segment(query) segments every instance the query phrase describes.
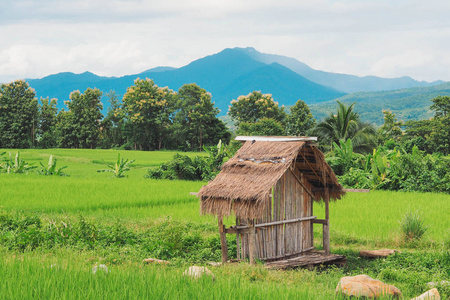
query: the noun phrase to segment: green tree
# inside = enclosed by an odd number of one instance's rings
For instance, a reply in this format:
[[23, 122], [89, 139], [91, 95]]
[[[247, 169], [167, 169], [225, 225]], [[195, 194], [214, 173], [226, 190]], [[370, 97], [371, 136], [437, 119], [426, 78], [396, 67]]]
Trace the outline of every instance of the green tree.
[[237, 100], [232, 100], [228, 113], [234, 121], [237, 126], [243, 122], [253, 123], [263, 118], [270, 118], [280, 122], [284, 123], [286, 116], [286, 112], [284, 111], [284, 107], [279, 107], [277, 102], [275, 102], [270, 94], [263, 94], [259, 91], [254, 91], [246, 96], [239, 96]]
[[68, 112], [60, 112], [60, 116], [59, 120], [61, 128], [61, 147], [88, 148], [95, 148], [99, 140], [101, 120], [103, 116], [101, 112], [102, 107], [101, 98], [102, 93], [100, 90], [96, 89], [87, 88], [84, 94], [80, 93], [80, 91], [75, 91], [70, 94], [70, 100], [65, 102], [69, 110]]
[[419, 149], [428, 153], [432, 153], [434, 149], [433, 148], [430, 137], [433, 131], [433, 120], [424, 120], [412, 121], [413, 120], [405, 122], [405, 133], [402, 138], [402, 143], [406, 151], [411, 152], [414, 146], [417, 146]]
[[309, 108], [305, 102], [299, 99], [294, 106], [290, 108], [290, 113], [287, 117], [286, 126], [286, 130], [287, 134], [297, 136], [306, 136], [308, 131], [314, 127], [316, 122]]
[[177, 112], [175, 116], [175, 122], [174, 127], [178, 144], [183, 145], [190, 149], [202, 150], [204, 145], [215, 145], [221, 140], [228, 144], [231, 135], [224, 123], [216, 117], [220, 111], [214, 105], [211, 99], [211, 94], [194, 83], [183, 85], [179, 90], [177, 96]]
[[146, 150], [161, 149], [170, 143], [172, 138], [170, 132], [173, 120], [175, 97], [175, 93], [166, 87], [164, 88], [158, 87], [151, 79], [141, 79], [137, 78], [134, 82], [134, 86], [129, 87], [123, 98], [123, 112], [125, 116], [125, 133], [129, 143], [132, 143], [134, 149]]
[[440, 96], [431, 100], [434, 104], [429, 108], [435, 111], [435, 115], [432, 121], [433, 123], [433, 130], [430, 135], [431, 144], [433, 145], [434, 151], [442, 153], [445, 155], [450, 155], [450, 97], [446, 96], [444, 97]]
[[7, 148], [29, 148], [35, 146], [35, 141], [38, 117], [38, 101], [35, 97], [35, 91], [23, 80], [18, 80], [8, 84], [0, 84], [0, 147]]
[[39, 127], [37, 137], [38, 146], [41, 148], [52, 148], [57, 146], [57, 139], [55, 133], [55, 128], [57, 120], [57, 115], [58, 111], [57, 106], [57, 99], [41, 98], [39, 106]]
[[391, 141], [398, 142], [402, 136], [402, 131], [400, 126], [404, 126], [402, 122], [397, 121], [395, 114], [388, 110], [383, 110], [384, 118], [384, 124], [379, 128], [378, 133], [379, 136], [383, 143], [384, 142]]
[[102, 147], [105, 148], [117, 147], [121, 146], [124, 142], [123, 132], [123, 128], [125, 120], [121, 102], [115, 91], [112, 90], [104, 96], [108, 97], [109, 106], [108, 108], [106, 117], [102, 120], [101, 129], [101, 135]]
[[338, 101], [338, 107], [336, 114], [332, 113], [321, 122], [316, 125], [316, 126], [311, 133], [318, 136], [322, 144], [331, 145], [333, 142], [337, 144], [341, 140], [347, 141], [350, 138], [352, 141], [353, 148], [355, 152], [369, 152], [375, 145], [375, 136], [376, 130], [373, 125], [361, 121], [359, 115], [353, 110], [355, 102], [348, 106]]
[[235, 133], [239, 135], [256, 136], [282, 136], [286, 133], [283, 126], [281, 122], [275, 120], [270, 118], [263, 118], [253, 123], [248, 122], [244, 122], [240, 123], [239, 127]]

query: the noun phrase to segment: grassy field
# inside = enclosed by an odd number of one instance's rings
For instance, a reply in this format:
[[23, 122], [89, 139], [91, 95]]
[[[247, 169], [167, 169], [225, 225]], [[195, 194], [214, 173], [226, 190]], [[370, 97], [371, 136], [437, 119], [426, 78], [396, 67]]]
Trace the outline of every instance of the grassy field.
[[[450, 195], [375, 191], [368, 193], [352, 193], [330, 205], [332, 252], [348, 255], [348, 267], [311, 270], [267, 271], [260, 265], [253, 267], [243, 264], [209, 268], [216, 274], [216, 281], [192, 282], [180, 275], [191, 264], [201, 264], [220, 258], [220, 246], [214, 217], [200, 215], [198, 199], [188, 194], [198, 190], [206, 182], [173, 181], [144, 179], [147, 170], [171, 159], [173, 152], [153, 152], [102, 150], [51, 149], [47, 150], [21, 150], [22, 158], [29, 162], [46, 164], [51, 154], [58, 159], [58, 166], [69, 166], [65, 171], [71, 177], [56, 177], [38, 176], [35, 172], [14, 175], [0, 174], [0, 277], [9, 279], [0, 283], [1, 299], [15, 298], [20, 291], [23, 299], [124, 298], [160, 298], [169, 299], [200, 298], [233, 299], [264, 299], [268, 298], [329, 299], [334, 297], [334, 290], [340, 277], [364, 273], [399, 287], [405, 296], [412, 297], [426, 291], [425, 283], [431, 281], [450, 280]], [[428, 229], [422, 240], [409, 242], [403, 239], [400, 232], [400, 221], [408, 210], [421, 212]], [[102, 160], [113, 162], [120, 151], [122, 157], [136, 160], [127, 178], [114, 179], [107, 173], [97, 173], [97, 169], [103, 169]], [[357, 256], [360, 249], [387, 247], [400, 249], [404, 252], [384, 260], [362, 260]], [[141, 263], [147, 257], [169, 259], [174, 263], [168, 267], [148, 266]], [[91, 270], [94, 263], [105, 263], [110, 267], [111, 273], [93, 275]], [[323, 217], [323, 206], [317, 203], [313, 209], [318, 217]], [[320, 226], [315, 229], [317, 238], [315, 242], [320, 249]], [[230, 238], [230, 256], [236, 243]], [[450, 292], [444, 288], [440, 295], [450, 296]], [[226, 222], [230, 224], [234, 221], [229, 218]]]

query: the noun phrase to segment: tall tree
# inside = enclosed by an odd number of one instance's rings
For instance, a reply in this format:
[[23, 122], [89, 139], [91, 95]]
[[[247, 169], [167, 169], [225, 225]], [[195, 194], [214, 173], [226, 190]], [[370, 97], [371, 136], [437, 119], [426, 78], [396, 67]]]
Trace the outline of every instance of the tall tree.
[[297, 136], [306, 136], [308, 131], [315, 126], [316, 122], [309, 108], [305, 102], [299, 99], [294, 106], [290, 108], [290, 113], [287, 118], [286, 127], [287, 134]]
[[389, 110], [383, 110], [384, 117], [384, 121], [383, 125], [379, 128], [378, 133], [380, 138], [382, 142], [390, 141], [398, 142], [402, 136], [402, 132], [401, 127], [404, 123], [397, 121], [397, 120], [394, 113], [393, 113]]
[[125, 117], [123, 113], [121, 101], [115, 91], [112, 90], [105, 95], [108, 99], [109, 105], [106, 117], [102, 121], [101, 132], [102, 148], [108, 148], [121, 146], [124, 142], [123, 132], [124, 120]]
[[263, 94], [259, 91], [254, 91], [246, 96], [239, 96], [237, 100], [232, 100], [230, 108], [228, 113], [235, 122], [236, 125], [238, 125], [242, 122], [254, 123], [263, 118], [270, 118], [280, 122], [284, 123], [286, 116], [286, 114], [283, 107], [279, 107], [277, 102], [274, 101], [271, 94]]
[[83, 95], [80, 91], [75, 91], [70, 94], [70, 100], [65, 102], [69, 110], [66, 114], [66, 112], [61, 113], [60, 121], [62, 120], [68, 123], [63, 125], [64, 129], [72, 131], [71, 138], [74, 140], [63, 143], [70, 147], [81, 148], [95, 148], [99, 140], [101, 120], [103, 117], [101, 110], [103, 106], [101, 100], [102, 92], [97, 89], [87, 88]]
[[7, 148], [29, 148], [35, 146], [35, 138], [37, 126], [38, 114], [38, 101], [35, 97], [35, 91], [23, 80], [18, 80], [8, 84], [1, 84], [0, 89], [0, 147]]
[[172, 124], [175, 98], [175, 93], [166, 87], [164, 88], [158, 87], [151, 79], [141, 79], [137, 78], [134, 82], [134, 86], [129, 87], [123, 98], [123, 110], [126, 118], [125, 133], [128, 139], [133, 145], [133, 149], [148, 150], [161, 149], [170, 143], [171, 138], [170, 133], [170, 128]]
[[434, 151], [443, 153], [445, 155], [450, 155], [450, 97], [446, 96], [444, 97], [440, 96], [431, 100], [434, 104], [429, 108], [435, 111], [435, 115], [432, 121], [433, 125], [433, 130], [430, 136], [431, 142], [434, 147]]
[[373, 125], [361, 121], [359, 115], [353, 110], [355, 102], [348, 106], [338, 101], [338, 108], [336, 113], [332, 113], [321, 122], [316, 125], [311, 134], [317, 135], [320, 139], [320, 142], [331, 146], [332, 142], [339, 144], [340, 140], [346, 141], [347, 139], [351, 139], [354, 151], [359, 152], [370, 152], [375, 145], [375, 136], [376, 130]]
[[177, 96], [177, 112], [175, 116], [175, 123], [174, 125], [178, 143], [185, 146], [190, 149], [202, 150], [203, 145], [216, 145], [221, 140], [226, 143], [229, 141], [231, 134], [223, 122], [216, 117], [220, 111], [214, 104], [211, 98], [211, 94], [194, 83], [183, 85], [179, 90]]
[[57, 146], [57, 140], [55, 132], [55, 128], [57, 120], [57, 115], [58, 111], [57, 106], [57, 99], [41, 98], [39, 106], [39, 124], [38, 137], [37, 139], [39, 148], [51, 148]]

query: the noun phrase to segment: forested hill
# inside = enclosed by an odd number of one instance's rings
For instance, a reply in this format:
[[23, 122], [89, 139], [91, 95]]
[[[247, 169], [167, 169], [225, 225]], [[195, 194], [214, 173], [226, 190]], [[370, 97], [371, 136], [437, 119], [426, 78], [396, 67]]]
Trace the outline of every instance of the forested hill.
[[[355, 109], [361, 116], [362, 120], [379, 125], [383, 124], [383, 115], [382, 111], [386, 109], [391, 110], [396, 116], [398, 120], [417, 120], [430, 118], [433, 114], [429, 107], [433, 104], [430, 100], [438, 96], [450, 96], [450, 81], [439, 85], [428, 87], [422, 87], [402, 89], [390, 91], [372, 92], [362, 92], [349, 94], [337, 99], [342, 102], [347, 103], [357, 102]], [[312, 105], [310, 107], [313, 114], [316, 119], [321, 119], [332, 111], [335, 111], [337, 106], [336, 99], [318, 104]]]
[[70, 92], [77, 90], [83, 91], [88, 87], [97, 88], [104, 92], [115, 90], [119, 95], [123, 95], [128, 87], [132, 86], [136, 77], [153, 79], [158, 86], [166, 86], [176, 91], [185, 83], [195, 83], [211, 93], [213, 99], [223, 115], [227, 113], [229, 102], [241, 95], [246, 95], [255, 90], [259, 90], [264, 93], [271, 93], [276, 101], [285, 105], [293, 105], [299, 99], [303, 99], [309, 104], [330, 100], [346, 94], [337, 90], [313, 82], [296, 73], [288, 68], [277, 63], [267, 64], [253, 59], [247, 54], [235, 49], [226, 49], [221, 52], [195, 61], [183, 67], [176, 69], [166, 67], [147, 70], [139, 74], [131, 75], [118, 78], [112, 77], [103, 77], [87, 72], [81, 74], [65, 73], [56, 74], [40, 79], [28, 80], [30, 86], [35, 89], [38, 97], [58, 98], [58, 109], [64, 108], [64, 101], [69, 99]]

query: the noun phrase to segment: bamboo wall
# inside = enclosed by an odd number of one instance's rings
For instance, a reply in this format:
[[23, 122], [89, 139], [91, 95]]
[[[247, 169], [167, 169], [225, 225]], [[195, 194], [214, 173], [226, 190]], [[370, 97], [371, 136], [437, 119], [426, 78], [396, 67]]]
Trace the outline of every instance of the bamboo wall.
[[[265, 226], [256, 228], [256, 249], [257, 257], [261, 259], [274, 259], [309, 251], [313, 246], [313, 241], [312, 220], [306, 220], [289, 223]], [[297, 178], [301, 180], [308, 189], [311, 189], [311, 185], [303, 178], [298, 170], [294, 171], [296, 175], [295, 177], [289, 169], [280, 179], [274, 187], [272, 191], [272, 198], [269, 198], [270, 203], [267, 208], [262, 219], [256, 220], [255, 225], [266, 223], [289, 220], [313, 216], [313, 210], [311, 198], [298, 182]], [[241, 258], [249, 257], [249, 247], [248, 234], [243, 234], [238, 237], [241, 247]], [[237, 225], [247, 225], [251, 221], [245, 220], [237, 220]]]

